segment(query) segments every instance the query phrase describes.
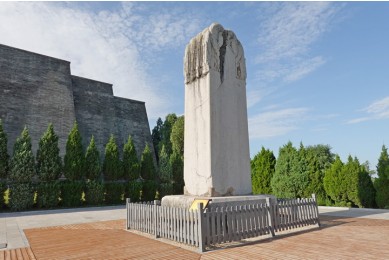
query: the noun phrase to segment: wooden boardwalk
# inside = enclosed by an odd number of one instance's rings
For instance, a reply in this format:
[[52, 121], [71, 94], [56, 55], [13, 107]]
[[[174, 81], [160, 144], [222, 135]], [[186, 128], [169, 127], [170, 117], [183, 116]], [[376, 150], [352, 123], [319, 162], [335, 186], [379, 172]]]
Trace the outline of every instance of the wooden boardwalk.
[[131, 259], [388, 259], [389, 251], [387, 244], [389, 237], [389, 220], [382, 220], [358, 218], [345, 218], [321, 216], [322, 228], [259, 241], [240, 246], [211, 251], [201, 254], [142, 236], [124, 230], [125, 220], [99, 222], [83, 224], [24, 230], [30, 244], [29, 248], [0, 251], [0, 259]]

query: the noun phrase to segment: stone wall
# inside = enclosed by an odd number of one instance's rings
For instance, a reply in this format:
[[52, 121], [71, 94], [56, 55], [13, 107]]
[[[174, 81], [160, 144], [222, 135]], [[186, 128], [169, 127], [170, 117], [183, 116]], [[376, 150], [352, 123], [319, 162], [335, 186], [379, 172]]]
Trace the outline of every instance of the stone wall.
[[32, 140], [32, 145], [34, 152], [38, 147], [39, 139], [46, 130], [49, 123], [53, 123], [55, 130], [59, 137], [59, 143], [61, 155], [64, 154], [67, 137], [72, 127], [75, 117], [72, 86], [70, 72], [70, 62], [6, 46], [0, 44], [0, 118], [2, 119], [4, 128], [8, 136], [8, 150], [11, 155], [14, 143], [26, 124], [29, 129]]
[[105, 146], [111, 134], [115, 134], [121, 152], [124, 144], [127, 140], [129, 135], [133, 137], [139, 158], [147, 142], [153, 149], [148, 120], [144, 102], [116, 97], [113, 94], [112, 84], [105, 83], [76, 76], [70, 75], [70, 62], [26, 51], [3, 45], [0, 45], [0, 119], [2, 119], [4, 128], [8, 136], [8, 145], [9, 155], [13, 150], [13, 145], [25, 125], [29, 128], [33, 143], [33, 151], [36, 152], [40, 138], [51, 121], [59, 138], [59, 144], [61, 156], [65, 154], [66, 141], [74, 122], [77, 121], [85, 150], [93, 134], [97, 145], [103, 159]]

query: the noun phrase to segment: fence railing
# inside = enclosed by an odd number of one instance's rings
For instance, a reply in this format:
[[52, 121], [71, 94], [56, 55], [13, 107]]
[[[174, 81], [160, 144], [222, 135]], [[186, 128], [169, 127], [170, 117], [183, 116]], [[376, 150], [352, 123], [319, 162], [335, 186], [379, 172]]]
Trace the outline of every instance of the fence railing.
[[193, 246], [198, 247], [201, 252], [205, 251], [205, 247], [265, 235], [269, 235], [273, 236], [278, 232], [297, 228], [309, 225], [320, 225], [317, 203], [314, 194], [312, 198], [302, 199], [270, 200], [268, 197], [266, 200], [234, 202], [231, 206], [227, 203], [212, 203], [205, 210], [201, 202], [196, 210], [160, 206], [160, 201], [140, 203], [132, 203], [127, 198], [127, 229], [132, 229], [154, 235], [156, 238], [160, 237]]

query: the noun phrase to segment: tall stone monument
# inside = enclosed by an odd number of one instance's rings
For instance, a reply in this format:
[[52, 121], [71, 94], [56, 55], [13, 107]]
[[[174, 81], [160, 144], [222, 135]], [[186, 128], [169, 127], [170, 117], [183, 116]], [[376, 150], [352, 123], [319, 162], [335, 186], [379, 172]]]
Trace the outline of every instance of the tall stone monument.
[[240, 195], [247, 195], [252, 193], [251, 182], [248, 132], [246, 90], [246, 71], [243, 47], [233, 32], [225, 29], [219, 24], [214, 23], [192, 39], [186, 48], [184, 62], [185, 86], [185, 124], [184, 167], [185, 195], [209, 197]]

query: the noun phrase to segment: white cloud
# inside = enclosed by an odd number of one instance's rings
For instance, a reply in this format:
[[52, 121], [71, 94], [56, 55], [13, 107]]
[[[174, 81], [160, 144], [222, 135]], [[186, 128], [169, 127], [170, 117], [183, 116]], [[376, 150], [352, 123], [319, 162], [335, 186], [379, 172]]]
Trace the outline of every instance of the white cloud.
[[338, 13], [342, 5], [336, 3], [326, 2], [286, 2], [276, 4], [268, 5], [265, 18], [261, 19], [260, 30], [260, 34], [258, 38], [258, 45], [259, 52], [255, 60], [259, 68], [257, 74], [257, 81], [270, 83], [274, 85], [278, 81], [288, 83], [301, 79], [324, 64], [326, 59], [320, 55], [316, 55], [312, 56], [311, 52], [313, 46], [322, 36], [326, 32], [331, 28], [334, 16]]
[[305, 120], [307, 116], [308, 108], [289, 108], [263, 112], [248, 119], [250, 138], [255, 139], [265, 139], [273, 137], [278, 136], [284, 135], [290, 132], [299, 128], [298, 124]]
[[[84, 8], [76, 8], [76, 5], [68, 5], [63, 3], [21, 2], [1, 2], [0, 7], [0, 43], [67, 60], [71, 62], [72, 74], [106, 82], [113, 84], [114, 92], [117, 96], [145, 101], [150, 120], [167, 114], [171, 103], [166, 95], [161, 94], [159, 82], [152, 81], [149, 71], [150, 65], [155, 62], [152, 55], [159, 56], [155, 52], [178, 46], [188, 39], [199, 30], [197, 20], [189, 15], [177, 13], [168, 16], [168, 10], [161, 9], [147, 12], [147, 7], [131, 3], [125, 3], [114, 10], [95, 13]], [[145, 49], [154, 54], [149, 56], [145, 55]]]
[[365, 108], [361, 109], [360, 111], [364, 112], [367, 114], [366, 116], [350, 120], [345, 123], [349, 124], [353, 124], [371, 120], [389, 119], [389, 96], [382, 99], [376, 101], [371, 104]]

